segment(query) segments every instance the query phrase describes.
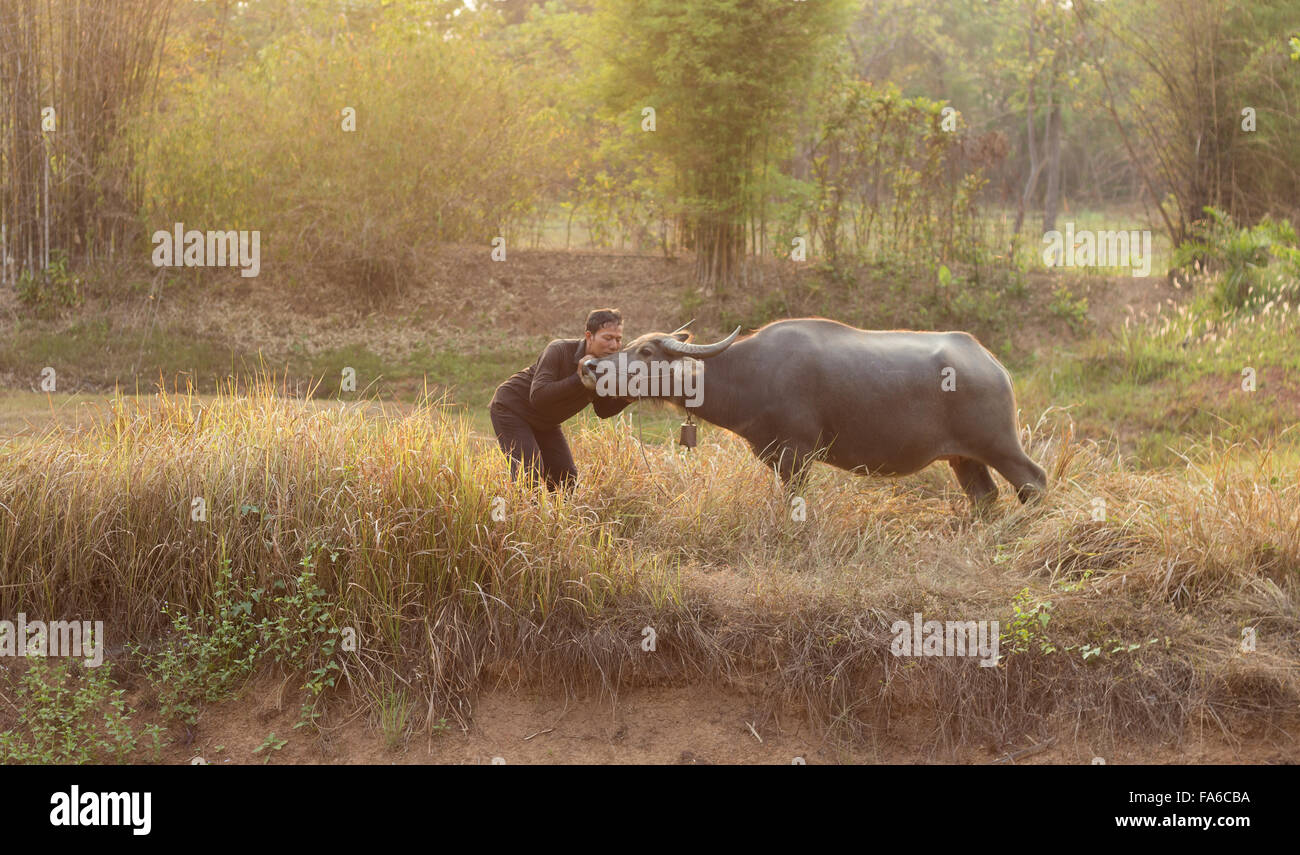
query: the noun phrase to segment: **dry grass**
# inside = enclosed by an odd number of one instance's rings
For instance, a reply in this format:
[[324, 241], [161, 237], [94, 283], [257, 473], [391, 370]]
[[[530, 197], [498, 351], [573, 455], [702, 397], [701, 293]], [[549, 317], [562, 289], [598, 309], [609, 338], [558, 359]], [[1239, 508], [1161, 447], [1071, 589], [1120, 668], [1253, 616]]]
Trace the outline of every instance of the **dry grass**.
[[[1294, 712], [1297, 700], [1300, 484], [1263, 449], [1208, 447], [1181, 472], [1135, 473], [1074, 439], [1063, 415], [1051, 413], [1023, 437], [1029, 453], [1050, 472], [1051, 492], [1039, 507], [1020, 507], [1006, 489], [990, 517], [973, 520], [951, 474], [939, 466], [906, 480], [866, 479], [818, 466], [804, 492], [806, 520], [793, 519], [790, 500], [739, 440], [707, 426], [695, 452], [640, 445], [634, 421], [600, 425], [571, 436], [583, 479], [573, 496], [561, 499], [511, 486], [501, 453], [431, 401], [408, 415], [368, 413], [356, 405], [306, 406], [263, 383], [204, 401], [178, 394], [141, 406], [118, 400], [93, 426], [0, 444], [0, 614], [106, 620], [111, 654], [125, 642], [153, 643], [165, 634], [164, 602], [194, 610], [207, 603], [225, 558], [238, 577], [266, 586], [310, 563], [336, 606], [332, 623], [357, 629], [361, 650], [342, 662], [353, 699], [385, 697], [398, 687], [419, 701], [415, 722], [426, 727], [443, 715], [464, 720], [485, 681], [530, 683], [575, 693], [606, 692], [663, 681], [756, 688], [774, 715], [794, 711], [844, 737], [870, 741], [904, 728], [944, 755], [975, 745], [1003, 746], [1066, 728], [1098, 735], [1178, 740], [1190, 723], [1215, 723], [1230, 735]], [[891, 624], [916, 612], [937, 620], [1001, 620], [1001, 667], [985, 669], [962, 657], [900, 658], [890, 654]], [[1246, 625], [1259, 633], [1255, 653], [1239, 649]], [[206, 500], [206, 521], [191, 520], [193, 498]], [[657, 633], [655, 652], [641, 649], [645, 626]], [[1093, 519], [1096, 498], [1105, 499], [1105, 519]]]

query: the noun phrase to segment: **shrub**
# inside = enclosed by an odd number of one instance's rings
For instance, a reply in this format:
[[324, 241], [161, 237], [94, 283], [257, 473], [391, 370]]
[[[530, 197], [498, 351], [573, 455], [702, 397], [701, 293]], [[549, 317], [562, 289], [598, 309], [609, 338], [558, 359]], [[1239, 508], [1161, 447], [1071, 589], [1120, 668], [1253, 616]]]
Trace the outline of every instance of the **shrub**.
[[154, 759], [158, 759], [161, 749], [161, 727], [149, 724], [137, 735], [123, 699], [124, 690], [114, 688], [109, 664], [91, 668], [63, 658], [52, 665], [42, 657], [30, 659], [30, 665], [18, 680], [15, 701], [19, 725], [0, 734], [0, 764], [72, 764], [126, 762], [136, 750], [141, 735], [149, 739]]
[[17, 284], [17, 293], [20, 303], [39, 318], [50, 319], [58, 316], [64, 309], [76, 307], [82, 303], [81, 279], [69, 272], [67, 256], [63, 250], [55, 250], [49, 269], [42, 274], [35, 274], [29, 269], [21, 272]]
[[527, 101], [518, 71], [497, 62], [465, 39], [443, 39], [437, 32], [390, 21], [370, 32], [351, 32], [334, 40], [293, 33], [271, 44], [251, 63], [215, 79], [198, 78], [166, 109], [140, 123], [136, 131], [151, 143], [144, 176], [152, 205], [145, 213], [146, 235], [184, 221], [188, 229], [261, 229], [264, 267], [328, 274], [335, 283], [370, 292], [391, 293], [416, 265], [420, 248], [441, 242], [488, 243], [493, 236], [504, 235], [525, 216], [537, 195], [549, 140], [561, 131], [554, 118]]
[[[1294, 300], [1300, 297], [1300, 250], [1297, 246], [1297, 234], [1289, 221], [1273, 219], [1266, 215], [1255, 225], [1247, 228], [1237, 225], [1229, 215], [1213, 207], [1205, 207], [1209, 219], [1198, 224], [1193, 230], [1194, 238], [1175, 249], [1174, 262], [1181, 267], [1191, 266], [1214, 275], [1214, 301], [1219, 308], [1227, 310], [1254, 308], [1279, 299]], [[1265, 274], [1270, 267], [1274, 275]]]

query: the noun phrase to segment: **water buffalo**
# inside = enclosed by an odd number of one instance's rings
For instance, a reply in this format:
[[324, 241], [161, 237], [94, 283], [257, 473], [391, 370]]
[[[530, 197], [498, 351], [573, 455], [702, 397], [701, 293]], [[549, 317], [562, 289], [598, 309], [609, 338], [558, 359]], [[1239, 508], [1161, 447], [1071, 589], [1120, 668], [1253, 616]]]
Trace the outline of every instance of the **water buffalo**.
[[[687, 408], [698, 417], [744, 437], [761, 460], [773, 466], [787, 484], [803, 475], [811, 458], [861, 474], [905, 475], [941, 459], [950, 463], [961, 486], [977, 509], [992, 502], [999, 492], [988, 470], [992, 467], [1011, 483], [1023, 503], [1046, 489], [1046, 473], [1026, 455], [1019, 442], [1013, 386], [1007, 370], [973, 336], [964, 332], [867, 331], [819, 317], [776, 321], [739, 340], [739, 328], [723, 341], [707, 345], [691, 344], [689, 332], [651, 333], [637, 338], [617, 354], [585, 361], [579, 370], [585, 384], [602, 395], [615, 393], [605, 381], [639, 375], [659, 379], [656, 395], [634, 385], [616, 390], [622, 397], [658, 397]], [[703, 381], [693, 393], [691, 381]]]

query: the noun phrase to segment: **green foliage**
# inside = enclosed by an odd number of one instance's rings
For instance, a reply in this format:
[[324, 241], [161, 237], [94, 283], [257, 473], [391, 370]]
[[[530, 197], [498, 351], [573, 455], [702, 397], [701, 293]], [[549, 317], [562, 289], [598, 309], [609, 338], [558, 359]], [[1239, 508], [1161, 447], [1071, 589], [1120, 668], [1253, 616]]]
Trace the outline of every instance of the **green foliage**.
[[1000, 645], [1010, 645], [1010, 654], [1023, 654], [1035, 648], [1040, 652], [1047, 654], [1055, 652], [1057, 648], [1048, 637], [1046, 630], [1051, 618], [1052, 601], [1048, 600], [1044, 601], [1036, 601], [1028, 588], [1024, 588], [1014, 596], [1012, 604], [1013, 615], [1006, 632], [1000, 634]]
[[1086, 332], [1088, 324], [1088, 302], [1086, 297], [1082, 296], [1076, 298], [1066, 283], [1062, 282], [1055, 288], [1049, 308], [1052, 314], [1067, 321], [1073, 330], [1081, 334]]
[[967, 327], [999, 328], [1007, 324], [1009, 312], [1008, 300], [1025, 296], [1024, 272], [1018, 265], [1013, 263], [984, 269], [977, 265], [965, 265], [960, 274], [941, 264], [936, 276], [936, 286], [929, 304], [932, 308], [930, 325], [949, 324], [960, 324]]
[[[1127, 642], [1117, 639], [1111, 638], [1096, 644], [1084, 643], [1076, 645], [1069, 645], [1062, 649], [1068, 651], [1079, 650], [1082, 660], [1098, 662], [1108, 657], [1118, 654], [1131, 654], [1139, 652], [1146, 646], [1159, 644], [1162, 639], [1156, 638], [1149, 639], [1145, 644], [1137, 642]], [[1164, 646], [1167, 650], [1170, 645], [1170, 638], [1164, 638]]]
[[[160, 651], [143, 656], [146, 669], [158, 691], [162, 715], [194, 724], [202, 704], [216, 702], [230, 696], [255, 670], [260, 663], [269, 661], [307, 674], [302, 689], [307, 692], [297, 727], [314, 723], [319, 714], [318, 701], [334, 685], [341, 670], [338, 647], [340, 631], [331, 620], [335, 606], [326, 597], [326, 592], [316, 583], [310, 553], [302, 559], [300, 572], [293, 585], [277, 578], [268, 589], [235, 583], [227, 559], [214, 587], [211, 610], [201, 610], [194, 617], [163, 607], [172, 620], [172, 636]], [[246, 505], [243, 511], [251, 513], [258, 509]]]
[[[412, 699], [405, 687], [397, 685], [395, 680], [388, 680], [382, 690], [375, 693], [374, 704], [377, 708], [379, 728], [383, 734], [386, 747], [390, 750], [396, 750], [404, 745], [411, 727], [412, 718], [411, 713]], [[432, 730], [436, 735], [446, 731], [446, 719], [441, 719], [439, 723], [430, 724]]]
[[[590, 40], [594, 99], [603, 105], [614, 130], [602, 149], [610, 160], [631, 165], [642, 179], [642, 195], [657, 198], [665, 214], [681, 223], [686, 243], [698, 252], [702, 280], [728, 279], [733, 265], [746, 248], [745, 226], [761, 218], [778, 162], [789, 153], [794, 129], [809, 105], [806, 89], [825, 59], [826, 49], [843, 30], [850, 8], [849, 2], [788, 3], [783, 0], [717, 0], [706, 5], [675, 0], [611, 0], [597, 7]], [[655, 129], [645, 126], [646, 108], [654, 109]], [[625, 190], [634, 184], [625, 177], [618, 185]]]
[[1177, 345], [1166, 336], [1153, 335], [1147, 328], [1135, 326], [1124, 326], [1115, 333], [1116, 346], [1104, 358], [1097, 360], [1096, 365], [1100, 369], [1113, 368], [1118, 371], [1098, 370], [1096, 380], [1103, 383], [1126, 382], [1137, 384], [1145, 384], [1167, 377], [1173, 372], [1185, 367], [1185, 355]]
[[62, 659], [52, 666], [43, 657], [31, 658], [27, 669], [18, 680], [14, 701], [19, 716], [16, 728], [0, 733], [0, 764], [54, 764], [121, 763], [130, 761], [142, 736], [148, 739], [154, 761], [160, 757], [162, 730], [159, 725], [148, 725], [137, 735], [123, 699], [124, 690], [116, 688], [111, 676], [111, 666], [88, 667], [74, 660]]
[[268, 764], [273, 753], [280, 751], [287, 743], [287, 739], [277, 737], [275, 733], [271, 731], [258, 748], [253, 749], [254, 754], [266, 753], [264, 757], [264, 764]]
[[83, 301], [81, 278], [69, 272], [67, 255], [64, 250], [53, 250], [49, 269], [43, 273], [35, 273], [27, 268], [19, 275], [17, 283], [17, 295], [20, 303], [38, 318], [51, 319], [61, 314], [63, 310], [79, 306]]
[[1230, 215], [1214, 207], [1205, 207], [1208, 219], [1194, 226], [1192, 239], [1177, 247], [1174, 254], [1175, 264], [1181, 267], [1191, 266], [1215, 274], [1213, 297], [1217, 307], [1224, 310], [1255, 309], [1272, 300], [1300, 300], [1300, 251], [1295, 230], [1289, 222], [1265, 216], [1255, 225], [1247, 227], [1238, 226]]
[[806, 214], [826, 258], [837, 265], [845, 260], [895, 262], [912, 267], [937, 261], [979, 263], [989, 260], [980, 231], [976, 201], [984, 183], [979, 167], [964, 159], [963, 146], [967, 141], [961, 128], [946, 129], [944, 104], [921, 97], [904, 98], [894, 86], [877, 87], [860, 80], [839, 77], [823, 102], [822, 128], [812, 151], [811, 167], [814, 190]]
[[795, 238], [804, 239], [805, 256], [811, 256], [813, 248], [810, 244], [807, 212], [814, 207], [819, 190], [815, 182], [798, 179], [779, 171], [772, 171], [767, 177], [768, 198], [764, 202], [764, 217], [766, 226], [771, 232], [770, 253], [778, 258], [787, 259], [792, 257]]
[[174, 637], [159, 653], [144, 656], [145, 665], [159, 692], [160, 712], [166, 718], [179, 718], [190, 724], [195, 723], [201, 704], [220, 700], [232, 693], [237, 684], [251, 674], [257, 659], [257, 628], [244, 612], [245, 605], [251, 615], [251, 602], [235, 603], [228, 560], [216, 582], [211, 613], [200, 612], [194, 620], [168, 605], [163, 605], [163, 612], [171, 618]]

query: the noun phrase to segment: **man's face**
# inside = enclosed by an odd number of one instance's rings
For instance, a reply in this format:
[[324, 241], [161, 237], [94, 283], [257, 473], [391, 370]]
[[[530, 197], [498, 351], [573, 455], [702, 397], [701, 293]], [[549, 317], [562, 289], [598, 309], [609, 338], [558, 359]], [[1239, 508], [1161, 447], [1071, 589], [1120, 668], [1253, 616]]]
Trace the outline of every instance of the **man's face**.
[[607, 324], [595, 333], [589, 331], [585, 333], [587, 355], [598, 357], [604, 357], [618, 352], [621, 346], [623, 328], [622, 324], [615, 325]]

